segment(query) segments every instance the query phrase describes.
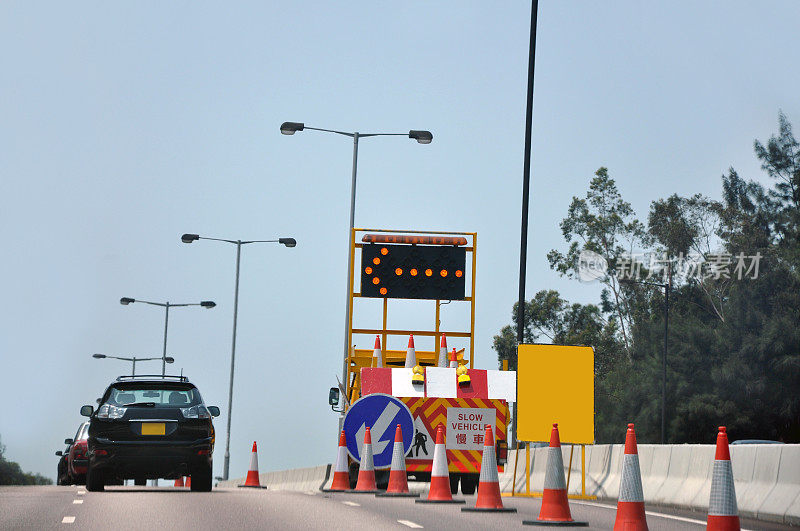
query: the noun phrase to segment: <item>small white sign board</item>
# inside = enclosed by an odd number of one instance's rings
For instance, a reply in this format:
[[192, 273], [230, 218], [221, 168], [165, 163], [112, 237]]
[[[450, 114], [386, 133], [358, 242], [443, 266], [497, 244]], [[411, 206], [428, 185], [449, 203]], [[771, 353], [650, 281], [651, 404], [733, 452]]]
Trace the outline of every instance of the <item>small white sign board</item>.
[[457, 450], [483, 450], [485, 430], [488, 426], [493, 429], [496, 424], [496, 410], [492, 408], [459, 408], [451, 407], [447, 409], [446, 449]]

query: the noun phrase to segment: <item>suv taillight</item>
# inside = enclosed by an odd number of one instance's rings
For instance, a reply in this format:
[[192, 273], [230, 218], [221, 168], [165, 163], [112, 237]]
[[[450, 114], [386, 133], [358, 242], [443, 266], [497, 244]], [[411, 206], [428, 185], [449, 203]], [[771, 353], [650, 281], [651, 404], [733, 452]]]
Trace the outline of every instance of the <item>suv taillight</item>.
[[198, 405], [186, 408], [180, 408], [182, 413], [185, 418], [189, 418], [210, 419], [211, 415], [205, 407], [206, 406], [202, 405]]
[[114, 406], [109, 404], [103, 404], [98, 410], [96, 416], [101, 419], [117, 419], [122, 418], [125, 414], [128, 408]]

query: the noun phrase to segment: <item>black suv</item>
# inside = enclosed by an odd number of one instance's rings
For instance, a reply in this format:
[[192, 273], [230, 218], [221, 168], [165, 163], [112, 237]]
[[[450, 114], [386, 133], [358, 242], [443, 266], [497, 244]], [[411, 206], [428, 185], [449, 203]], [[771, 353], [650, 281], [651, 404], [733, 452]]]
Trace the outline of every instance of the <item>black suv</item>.
[[107, 388], [101, 399], [97, 411], [90, 404], [81, 407], [81, 414], [90, 418], [88, 444], [88, 463], [86, 486], [88, 491], [102, 491], [105, 485], [132, 478], [136, 485], [144, 485], [147, 479], [191, 477], [191, 491], [210, 491], [212, 483], [212, 458], [214, 443], [214, 430], [211, 418], [219, 415], [219, 408], [215, 406], [206, 407], [197, 388], [183, 376], [121, 376]]

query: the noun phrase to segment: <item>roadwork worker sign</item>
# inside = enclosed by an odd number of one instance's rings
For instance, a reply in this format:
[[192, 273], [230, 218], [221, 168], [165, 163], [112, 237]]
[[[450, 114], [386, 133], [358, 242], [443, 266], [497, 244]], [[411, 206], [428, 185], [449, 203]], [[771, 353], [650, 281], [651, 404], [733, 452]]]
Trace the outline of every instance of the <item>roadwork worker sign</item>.
[[447, 411], [446, 444], [447, 450], [483, 450], [483, 439], [487, 426], [494, 429], [496, 418], [496, 410], [491, 408], [461, 408], [449, 407]]

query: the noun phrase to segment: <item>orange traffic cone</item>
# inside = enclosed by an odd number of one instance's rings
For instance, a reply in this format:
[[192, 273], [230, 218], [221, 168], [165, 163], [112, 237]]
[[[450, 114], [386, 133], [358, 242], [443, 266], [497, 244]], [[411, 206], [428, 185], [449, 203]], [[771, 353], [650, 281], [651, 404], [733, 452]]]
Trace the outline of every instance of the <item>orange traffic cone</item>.
[[720, 425], [717, 437], [715, 461], [713, 468], [708, 517], [707, 518], [707, 529], [714, 531], [728, 531], [740, 529], [740, 523], [734, 485], [732, 468], [731, 464], [726, 427]]
[[380, 336], [376, 335], [374, 347], [373, 358], [373, 362], [372, 367], [382, 368], [382, 356], [381, 349]]
[[343, 429], [340, 435], [338, 448], [337, 459], [330, 491], [344, 491], [350, 489], [349, 472], [346, 443], [345, 431]]
[[484, 444], [482, 456], [477, 498], [475, 507], [466, 507], [460, 508], [464, 512], [517, 512], [516, 508], [505, 508], [501, 499], [494, 443], [492, 432], [492, 428], [487, 426], [484, 438]]
[[387, 490], [383, 493], [376, 494], [377, 497], [419, 497], [419, 494], [409, 492], [405, 463], [405, 452], [401, 425], [397, 424], [393, 449], [392, 460]]
[[622, 477], [617, 508], [617, 512], [614, 529], [616, 531], [648, 531], [647, 526], [637, 445], [634, 424], [630, 423], [627, 430], [623, 462]]
[[448, 365], [448, 358], [446, 337], [444, 333], [441, 336], [439, 358], [438, 367], [446, 368]]
[[541, 509], [537, 520], [524, 520], [523, 525], [540, 525], [587, 526], [589, 522], [577, 522], [572, 519], [567, 499], [567, 488], [565, 479], [558, 427], [555, 422], [551, 431], [551, 438], [548, 453]]
[[349, 492], [368, 493], [377, 493], [378, 491], [376, 484], [375, 474], [373, 460], [373, 455], [370, 428], [366, 427], [364, 438], [364, 442], [361, 451], [361, 458], [358, 478], [355, 490]]
[[430, 485], [429, 491], [427, 499], [420, 499], [414, 501], [417, 503], [443, 503], [462, 504], [466, 501], [462, 499], [453, 499], [450, 489], [449, 475], [443, 428], [439, 426], [436, 433], [436, 438], [433, 456]]
[[187, 476], [185, 479], [185, 487], [190, 488], [191, 486], [191, 476]]
[[459, 365], [457, 359], [457, 355], [455, 347], [454, 346], [450, 355], [450, 361], [449, 368], [457, 369]]
[[413, 335], [410, 334], [407, 349], [407, 355], [405, 361], [405, 368], [413, 368], [416, 364], [416, 358], [414, 340]]
[[182, 475], [181, 477], [177, 478], [174, 483], [174, 487], [184, 487], [184, 480]]
[[245, 483], [238, 487], [263, 488], [260, 484], [258, 468], [257, 447], [255, 440], [252, 447], [250, 464]]

